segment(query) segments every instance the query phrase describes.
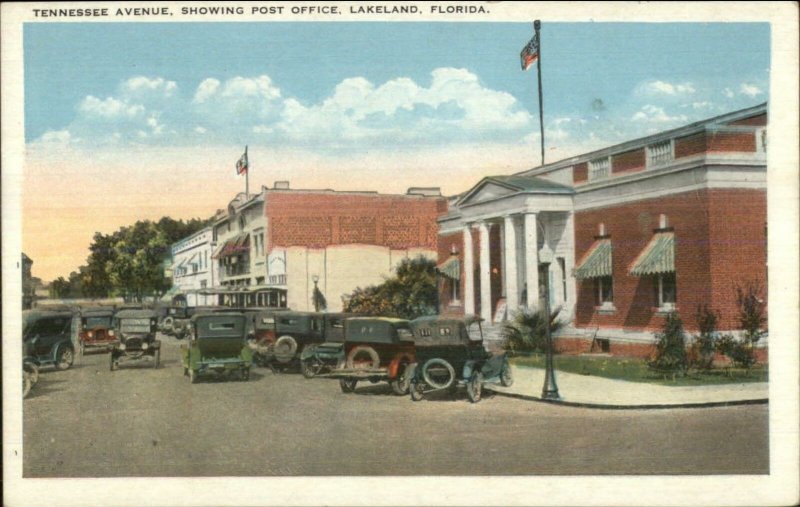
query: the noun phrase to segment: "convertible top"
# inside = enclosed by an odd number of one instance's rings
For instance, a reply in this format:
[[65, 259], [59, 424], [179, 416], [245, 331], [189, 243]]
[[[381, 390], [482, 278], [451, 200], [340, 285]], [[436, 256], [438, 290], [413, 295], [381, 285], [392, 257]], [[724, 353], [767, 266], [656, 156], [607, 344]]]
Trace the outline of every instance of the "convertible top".
[[151, 318], [156, 318], [157, 314], [154, 310], [144, 309], [127, 309], [118, 311], [113, 316], [118, 319], [130, 319], [134, 318], [138, 319]]
[[114, 312], [113, 308], [107, 307], [97, 307], [93, 308], [88, 308], [81, 310], [81, 317], [108, 317], [113, 316]]
[[426, 316], [415, 319], [411, 323], [416, 346], [450, 346], [469, 345], [482, 340], [480, 339], [474, 340], [467, 331], [471, 325], [483, 321], [478, 317], [469, 315], [462, 318], [454, 317]]
[[345, 342], [381, 343], [395, 344], [401, 341], [407, 341], [413, 339], [410, 335], [407, 339], [399, 334], [397, 330], [407, 330], [406, 332], [410, 334], [410, 325], [409, 320], [383, 317], [356, 317], [345, 320]]

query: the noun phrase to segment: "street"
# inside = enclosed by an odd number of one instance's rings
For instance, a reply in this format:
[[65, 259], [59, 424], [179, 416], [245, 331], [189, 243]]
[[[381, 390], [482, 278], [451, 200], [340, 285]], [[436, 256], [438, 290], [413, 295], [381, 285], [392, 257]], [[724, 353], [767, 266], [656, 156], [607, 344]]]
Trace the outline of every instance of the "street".
[[360, 384], [354, 394], [342, 394], [336, 381], [325, 379], [307, 380], [297, 373], [275, 374], [264, 368], [254, 368], [249, 382], [208, 380], [194, 385], [181, 372], [178, 339], [162, 336], [161, 368], [153, 370], [149, 361], [124, 364], [116, 372], [109, 371], [107, 353], [79, 356], [72, 368], [64, 372], [45, 370], [24, 405], [24, 477], [220, 476], [368, 475], [707, 474], [768, 474], [768, 405], [662, 410], [598, 410], [551, 405], [488, 394], [479, 404], [469, 404], [463, 390], [454, 396], [427, 397], [418, 403], [392, 394], [388, 384]]

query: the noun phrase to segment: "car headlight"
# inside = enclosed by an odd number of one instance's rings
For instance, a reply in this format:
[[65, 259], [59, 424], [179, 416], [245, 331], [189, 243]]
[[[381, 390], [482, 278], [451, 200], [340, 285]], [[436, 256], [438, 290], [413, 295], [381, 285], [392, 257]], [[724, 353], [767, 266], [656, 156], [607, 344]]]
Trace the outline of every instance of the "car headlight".
[[113, 337], [115, 336], [115, 333], [113, 329], [109, 329], [111, 330], [108, 330], [108, 336]]
[[143, 342], [142, 344], [142, 348], [143, 350], [147, 350], [149, 346], [147, 342]]
[[93, 332], [91, 331], [90, 330], [87, 334], [89, 338], [92, 338], [93, 336]]
[[122, 342], [119, 346], [119, 348], [122, 352], [123, 351], [126, 349], [126, 345], [123, 343]]

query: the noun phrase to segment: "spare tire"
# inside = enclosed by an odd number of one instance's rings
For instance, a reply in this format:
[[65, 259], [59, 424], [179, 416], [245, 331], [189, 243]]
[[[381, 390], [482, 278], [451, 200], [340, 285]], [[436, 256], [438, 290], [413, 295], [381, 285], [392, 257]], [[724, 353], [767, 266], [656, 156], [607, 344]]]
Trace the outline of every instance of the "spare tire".
[[376, 369], [380, 367], [380, 359], [376, 350], [370, 346], [357, 346], [351, 350], [347, 357], [347, 369]]
[[170, 332], [173, 330], [174, 322], [174, 318], [171, 316], [166, 316], [162, 322], [162, 327], [165, 331]]
[[280, 363], [284, 364], [290, 362], [294, 357], [298, 349], [298, 345], [296, 341], [292, 336], [284, 335], [279, 338], [275, 343], [273, 349], [275, 359]]
[[434, 358], [427, 361], [422, 368], [422, 375], [426, 383], [430, 386], [436, 389], [446, 389], [452, 385], [456, 380], [454, 367], [449, 362], [441, 358]]

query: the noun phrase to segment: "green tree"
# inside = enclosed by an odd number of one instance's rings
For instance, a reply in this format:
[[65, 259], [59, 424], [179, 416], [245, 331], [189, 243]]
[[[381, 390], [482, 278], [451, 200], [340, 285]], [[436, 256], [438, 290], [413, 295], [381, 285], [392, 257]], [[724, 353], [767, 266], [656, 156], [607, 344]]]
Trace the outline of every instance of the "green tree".
[[68, 297], [69, 293], [69, 281], [62, 276], [54, 280], [50, 284], [49, 291], [51, 298], [63, 298]]
[[657, 341], [653, 355], [648, 362], [648, 366], [657, 371], [672, 374], [673, 378], [677, 375], [685, 375], [688, 368], [688, 361], [685, 340], [685, 334], [682, 321], [677, 312], [670, 312], [667, 316], [662, 331], [656, 335]]
[[[532, 310], [524, 308], [514, 314], [513, 319], [504, 325], [501, 332], [506, 350], [513, 352], [546, 352], [546, 330], [547, 322], [544, 310]], [[562, 308], [558, 307], [550, 313], [550, 329], [551, 335], [560, 329], [564, 324], [557, 318]]]
[[393, 317], [411, 319], [425, 315], [431, 315], [437, 313], [438, 307], [438, 295], [435, 262], [422, 256], [411, 259], [405, 259], [398, 265], [395, 276], [387, 279], [382, 284], [363, 288], [359, 287], [346, 298], [345, 311], [369, 315]]

